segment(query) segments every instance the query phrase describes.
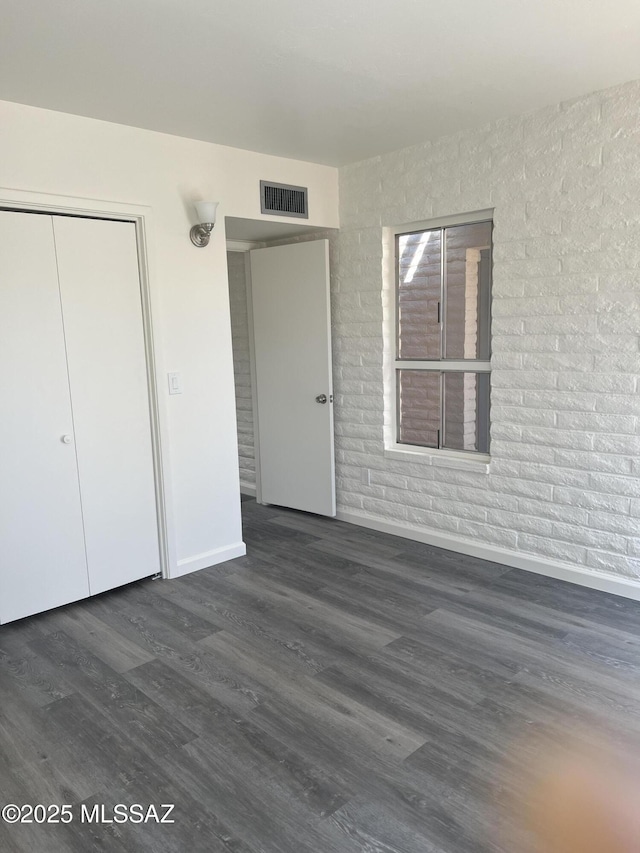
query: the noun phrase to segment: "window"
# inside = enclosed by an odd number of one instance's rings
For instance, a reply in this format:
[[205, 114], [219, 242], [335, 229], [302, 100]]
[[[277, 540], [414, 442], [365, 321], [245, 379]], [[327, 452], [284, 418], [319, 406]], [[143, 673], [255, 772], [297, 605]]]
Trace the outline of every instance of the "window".
[[395, 389], [396, 395], [396, 444], [486, 454], [489, 450], [490, 370], [490, 330], [492, 221], [485, 218], [479, 221], [395, 233], [396, 311]]

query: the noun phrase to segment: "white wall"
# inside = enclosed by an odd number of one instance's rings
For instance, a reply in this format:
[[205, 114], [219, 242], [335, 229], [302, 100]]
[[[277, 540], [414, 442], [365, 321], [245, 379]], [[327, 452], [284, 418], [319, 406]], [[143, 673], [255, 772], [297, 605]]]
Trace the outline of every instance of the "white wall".
[[[640, 436], [640, 349], [640, 83], [635, 83], [345, 167], [340, 172], [341, 225], [338, 270], [333, 292], [338, 489], [341, 516], [372, 525], [395, 521], [408, 535], [606, 588], [616, 588], [616, 577], [636, 582], [634, 595], [640, 595]], [[491, 461], [488, 472], [461, 463], [455, 468], [389, 457], [383, 449], [383, 226], [392, 226], [495, 207]], [[371, 486], [362, 485], [362, 468], [371, 469]]]
[[[154, 321], [157, 347], [164, 370], [183, 373], [184, 394], [167, 398], [164, 372], [158, 379], [167, 421], [163, 443], [170, 460], [172, 529], [175, 543], [174, 555], [179, 572], [213, 562], [241, 540], [235, 414], [224, 223], [224, 216], [260, 219], [259, 179], [309, 186], [309, 224], [333, 227], [338, 225], [336, 169], [314, 165], [0, 101], [0, 197], [7, 199], [10, 190], [33, 192], [34, 201], [43, 198], [42, 193], [88, 199], [87, 208], [96, 200], [149, 207], [151, 282], [155, 307]], [[187, 238], [191, 221], [190, 199], [211, 198], [220, 201], [219, 223], [206, 250], [193, 247]]]

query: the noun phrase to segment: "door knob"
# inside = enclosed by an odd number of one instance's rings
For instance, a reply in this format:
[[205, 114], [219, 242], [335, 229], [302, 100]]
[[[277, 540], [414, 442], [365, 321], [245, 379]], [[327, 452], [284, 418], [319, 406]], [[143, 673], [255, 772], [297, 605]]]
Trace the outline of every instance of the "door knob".
[[326, 404], [327, 400], [327, 398], [326, 394], [321, 394], [315, 397], [315, 401], [320, 404]]
[[72, 437], [69, 435], [63, 435], [61, 439], [62, 443], [66, 444], [70, 444], [72, 441]]

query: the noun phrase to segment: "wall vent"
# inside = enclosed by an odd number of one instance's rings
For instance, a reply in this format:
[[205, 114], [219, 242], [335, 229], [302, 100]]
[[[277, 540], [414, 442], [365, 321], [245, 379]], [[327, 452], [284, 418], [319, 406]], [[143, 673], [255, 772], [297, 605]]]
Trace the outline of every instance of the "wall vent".
[[267, 214], [308, 219], [307, 188], [296, 186], [264, 181], [260, 181], [261, 213]]

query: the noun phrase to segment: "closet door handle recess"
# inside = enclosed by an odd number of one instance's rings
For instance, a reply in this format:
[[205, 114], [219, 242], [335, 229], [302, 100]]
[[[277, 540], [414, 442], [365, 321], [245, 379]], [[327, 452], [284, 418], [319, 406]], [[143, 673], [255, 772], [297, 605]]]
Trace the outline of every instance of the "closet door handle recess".
[[62, 443], [67, 444], [71, 444], [72, 442], [72, 436], [67, 434], [66, 434], [61, 437], [61, 439]]

